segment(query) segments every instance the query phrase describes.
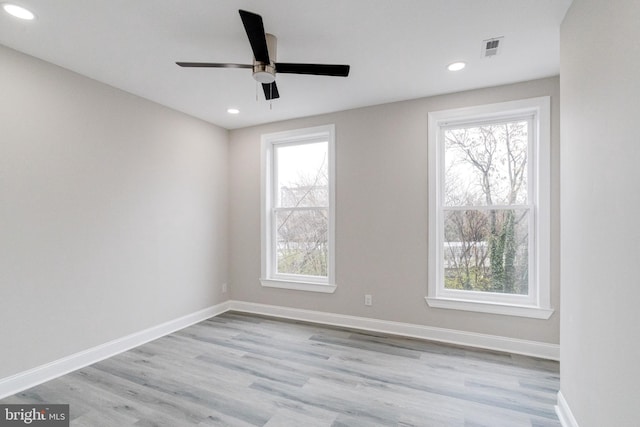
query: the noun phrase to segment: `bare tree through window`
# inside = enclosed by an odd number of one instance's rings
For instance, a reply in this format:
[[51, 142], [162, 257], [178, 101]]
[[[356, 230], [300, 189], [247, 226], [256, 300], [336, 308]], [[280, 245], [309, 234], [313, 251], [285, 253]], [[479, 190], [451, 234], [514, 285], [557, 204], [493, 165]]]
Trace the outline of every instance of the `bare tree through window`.
[[499, 123], [494, 123], [444, 129], [444, 223], [444, 252], [445, 288], [513, 294], [528, 294], [528, 259], [530, 210], [528, 204], [528, 120], [518, 120]]
[[320, 142], [278, 147], [276, 156], [278, 164], [277, 193], [278, 200], [274, 210], [276, 231], [277, 273], [289, 274], [326, 277], [328, 273], [328, 208], [329, 204], [328, 173], [328, 158], [327, 143]]

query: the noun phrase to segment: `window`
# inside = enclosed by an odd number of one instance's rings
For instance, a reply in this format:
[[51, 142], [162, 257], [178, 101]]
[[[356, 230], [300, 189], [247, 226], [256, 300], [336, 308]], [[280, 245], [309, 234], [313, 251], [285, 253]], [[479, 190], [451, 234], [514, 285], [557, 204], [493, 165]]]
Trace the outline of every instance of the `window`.
[[334, 277], [334, 212], [335, 208], [334, 159], [334, 125], [262, 135], [262, 273], [261, 282], [263, 286], [321, 292], [334, 292], [336, 287]]
[[549, 153], [550, 149], [549, 96], [517, 101], [429, 113], [429, 281], [427, 303], [431, 306], [547, 319], [553, 312], [550, 307], [550, 260]]

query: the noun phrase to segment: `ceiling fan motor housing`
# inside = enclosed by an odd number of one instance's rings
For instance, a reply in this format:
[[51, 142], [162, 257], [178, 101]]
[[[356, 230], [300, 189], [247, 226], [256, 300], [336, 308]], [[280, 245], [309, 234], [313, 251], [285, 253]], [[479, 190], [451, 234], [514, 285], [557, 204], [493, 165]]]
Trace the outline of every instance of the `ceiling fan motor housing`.
[[257, 81], [264, 84], [269, 84], [275, 81], [275, 77], [276, 71], [275, 66], [277, 51], [277, 39], [273, 34], [265, 33], [270, 63], [268, 64], [258, 61], [254, 57], [253, 70], [253, 78]]

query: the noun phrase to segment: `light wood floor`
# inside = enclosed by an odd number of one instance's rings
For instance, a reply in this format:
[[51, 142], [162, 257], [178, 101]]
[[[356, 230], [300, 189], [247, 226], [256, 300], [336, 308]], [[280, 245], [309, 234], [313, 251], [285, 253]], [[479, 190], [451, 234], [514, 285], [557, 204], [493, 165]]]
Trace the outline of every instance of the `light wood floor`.
[[235, 313], [226, 313], [8, 398], [0, 403], [70, 403], [72, 426], [265, 426], [315, 427], [372, 426], [561, 427], [553, 409], [559, 384], [558, 363], [549, 361], [421, 341]]

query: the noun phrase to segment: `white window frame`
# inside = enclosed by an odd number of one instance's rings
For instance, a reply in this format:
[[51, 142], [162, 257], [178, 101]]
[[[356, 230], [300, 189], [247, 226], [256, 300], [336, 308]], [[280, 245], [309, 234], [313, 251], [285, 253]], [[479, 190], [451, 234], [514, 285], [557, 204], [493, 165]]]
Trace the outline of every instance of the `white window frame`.
[[[261, 138], [261, 275], [260, 282], [263, 287], [269, 287], [327, 293], [332, 293], [336, 291], [335, 276], [335, 125], [325, 125], [315, 127], [265, 134]], [[318, 142], [327, 140], [328, 146], [328, 225], [327, 236], [328, 242], [327, 277], [320, 277], [304, 275], [282, 274], [276, 272], [275, 226], [274, 203], [275, 199], [277, 166], [275, 162], [274, 150], [279, 145], [294, 145]]]
[[[427, 304], [431, 307], [545, 319], [549, 318], [553, 312], [550, 299], [550, 114], [550, 96], [432, 112], [428, 115], [429, 215], [429, 244]], [[442, 187], [444, 182], [444, 129], [451, 126], [525, 118], [530, 118], [528, 164], [529, 201], [527, 207], [529, 211], [530, 278], [528, 295], [516, 295], [449, 289], [444, 288], [444, 216]]]

